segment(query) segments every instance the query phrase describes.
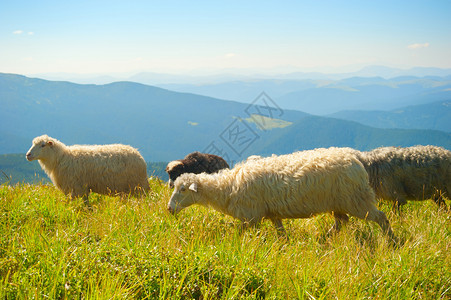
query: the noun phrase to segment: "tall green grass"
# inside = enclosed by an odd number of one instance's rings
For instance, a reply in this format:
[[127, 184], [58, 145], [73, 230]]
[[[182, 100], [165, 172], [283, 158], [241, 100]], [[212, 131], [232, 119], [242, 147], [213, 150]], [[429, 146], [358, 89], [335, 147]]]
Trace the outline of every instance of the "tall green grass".
[[439, 209], [432, 201], [412, 202], [405, 206], [401, 215], [393, 214], [388, 205], [381, 204], [401, 242], [398, 247], [391, 246], [376, 224], [354, 219], [337, 234], [329, 237], [325, 233], [334, 221], [328, 214], [313, 218], [284, 221], [290, 240], [279, 238], [271, 222], [263, 222], [262, 226], [241, 232], [237, 221], [209, 209], [197, 206], [186, 209], [176, 218], [166, 212], [166, 206], [170, 193], [164, 183], [152, 178], [151, 183], [152, 192], [143, 199], [100, 196], [95, 194], [90, 197], [91, 206], [86, 206], [81, 199], [70, 201], [51, 185], [32, 185], [0, 186], [0, 298], [5, 299], [131, 299], [385, 299], [451, 299], [451, 213]]

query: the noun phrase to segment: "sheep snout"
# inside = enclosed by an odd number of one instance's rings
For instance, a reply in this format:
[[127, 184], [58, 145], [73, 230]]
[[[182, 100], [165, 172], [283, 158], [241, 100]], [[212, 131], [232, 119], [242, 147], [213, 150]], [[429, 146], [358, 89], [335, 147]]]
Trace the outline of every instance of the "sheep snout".
[[171, 179], [169, 179], [169, 183], [168, 184], [170, 189], [173, 189], [174, 187], [174, 181]]
[[176, 214], [176, 210], [170, 206], [168, 206], [167, 209], [172, 215], [175, 215]]

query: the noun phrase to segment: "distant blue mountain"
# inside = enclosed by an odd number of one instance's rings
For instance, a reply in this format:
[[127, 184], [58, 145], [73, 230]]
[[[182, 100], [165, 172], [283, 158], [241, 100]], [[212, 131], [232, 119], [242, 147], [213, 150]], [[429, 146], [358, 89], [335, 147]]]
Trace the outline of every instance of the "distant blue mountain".
[[343, 111], [329, 115], [331, 117], [358, 122], [370, 126], [380, 128], [393, 128], [416, 129], [430, 129], [439, 130], [447, 132], [451, 132], [451, 96], [449, 100], [441, 101], [419, 105], [404, 107], [389, 111]]
[[[185, 93], [178, 93], [159, 88], [131, 82], [118, 82], [105, 85], [82, 85], [65, 82], [50, 81], [11, 74], [0, 74], [0, 118], [1, 122], [0, 133], [0, 153], [25, 153], [31, 145], [32, 139], [38, 135], [47, 134], [56, 138], [67, 144], [92, 144], [123, 143], [133, 145], [139, 149], [147, 161], [166, 161], [183, 157], [190, 152], [203, 150], [213, 141], [233, 122], [239, 118], [248, 118], [253, 111], [248, 109], [249, 105], [237, 102], [220, 100], [208, 97]], [[288, 122], [293, 122], [305, 116], [302, 112], [285, 110], [280, 118]]]
[[[168, 161], [181, 158], [191, 151], [215, 152], [234, 161], [241, 160], [252, 154], [287, 153], [298, 150], [330, 146], [347, 146], [363, 149], [392, 145], [405, 146], [419, 144], [432, 144], [451, 148], [451, 137], [449, 133], [427, 130], [378, 129], [352, 122], [323, 117], [315, 117], [300, 111], [282, 109], [279, 102], [266, 96], [251, 105], [187, 93], [181, 93], [131, 82], [119, 82], [103, 85], [83, 85], [66, 82], [49, 81], [11, 74], [0, 74], [0, 154], [15, 153], [25, 153], [31, 145], [32, 138], [42, 134], [48, 134], [67, 144], [94, 144], [123, 143], [137, 147], [147, 161]], [[331, 97], [338, 97], [340, 89], [330, 87]]]
[[365, 151], [384, 146], [399, 146], [404, 147], [416, 145], [436, 145], [451, 149], [451, 133], [445, 133], [441, 131], [433, 130], [384, 129], [374, 128], [353, 122], [331, 118], [327, 118], [315, 116], [308, 116], [295, 123], [291, 126], [276, 132], [271, 132], [267, 138], [255, 144], [255, 151], [264, 155], [291, 153], [292, 151], [334, 146], [339, 147], [350, 147], [356, 149]]
[[215, 84], [199, 85], [164, 85], [165, 88], [247, 103], [252, 102], [255, 96], [264, 91], [274, 99], [281, 108], [302, 111], [317, 115], [326, 115], [345, 110], [383, 110], [387, 111], [406, 106], [422, 104], [451, 99], [451, 78], [445, 77], [425, 77], [421, 78], [409, 76], [386, 79], [380, 77], [354, 77], [337, 80], [277, 80], [273, 79], [269, 80], [235, 81]]
[[[344, 110], [392, 110], [407, 106], [424, 104], [451, 99], [451, 81], [438, 81], [427, 79], [416, 79], [418, 80], [398, 81], [385, 81], [377, 83], [353, 84], [346, 80], [338, 82], [332, 85], [295, 92], [276, 98], [280, 106], [289, 109], [301, 110], [311, 114], [320, 115], [326, 115], [338, 112]], [[354, 79], [354, 81], [359, 81], [362, 79]]]

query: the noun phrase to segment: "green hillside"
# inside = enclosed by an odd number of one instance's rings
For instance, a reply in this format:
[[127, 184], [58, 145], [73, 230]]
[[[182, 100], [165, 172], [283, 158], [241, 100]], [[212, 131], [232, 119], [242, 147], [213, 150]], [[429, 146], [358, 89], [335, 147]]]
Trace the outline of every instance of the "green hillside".
[[151, 180], [151, 193], [140, 199], [101, 196], [94, 194], [90, 197], [91, 206], [85, 206], [82, 199], [69, 200], [51, 185], [0, 185], [0, 299], [259, 299], [451, 299], [451, 282], [449, 246], [451, 229], [448, 212], [441, 210], [431, 201], [411, 202], [404, 206], [402, 215], [393, 214], [388, 205], [381, 205], [400, 241], [396, 246], [389, 243], [376, 224], [354, 218], [337, 234], [325, 234], [334, 222], [330, 215], [321, 215], [309, 219], [283, 220], [289, 238], [279, 237], [271, 222], [265, 220], [261, 226], [240, 232], [240, 222], [213, 210], [197, 206], [183, 210], [177, 217], [170, 215], [166, 208], [170, 195], [167, 185], [157, 180]]
[[25, 154], [4, 154], [0, 156], [0, 184], [4, 183], [15, 184], [24, 182], [29, 183], [50, 182], [47, 176], [37, 161], [28, 162], [25, 158]]
[[404, 147], [416, 145], [438, 145], [451, 150], [451, 133], [446, 133], [441, 131], [427, 130], [383, 129], [369, 127], [358, 123], [331, 118], [326, 118], [311, 116], [302, 119], [291, 126], [277, 131], [270, 132], [267, 137], [256, 142], [253, 148], [254, 152], [265, 155], [290, 153], [294, 151], [312, 149], [320, 147], [349, 147], [364, 151], [384, 146], [399, 146]]

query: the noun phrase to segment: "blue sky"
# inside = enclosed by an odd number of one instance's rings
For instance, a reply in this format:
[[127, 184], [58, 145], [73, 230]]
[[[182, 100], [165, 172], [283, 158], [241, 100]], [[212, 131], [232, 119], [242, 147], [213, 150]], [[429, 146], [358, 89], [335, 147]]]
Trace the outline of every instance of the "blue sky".
[[310, 71], [341, 70], [375, 64], [406, 68], [417, 66], [451, 68], [451, 1], [241, 1], [230, 1], [218, 3], [211, 1], [83, 1], [19, 1], [0, 2], [0, 72], [30, 75], [41, 73], [61, 72], [87, 74], [105, 74], [147, 71], [177, 73], [198, 70], [222, 71], [226, 69], [287, 70], [298, 68]]

